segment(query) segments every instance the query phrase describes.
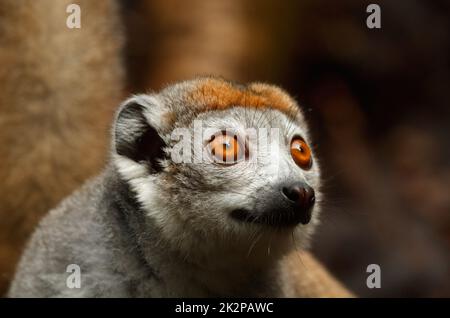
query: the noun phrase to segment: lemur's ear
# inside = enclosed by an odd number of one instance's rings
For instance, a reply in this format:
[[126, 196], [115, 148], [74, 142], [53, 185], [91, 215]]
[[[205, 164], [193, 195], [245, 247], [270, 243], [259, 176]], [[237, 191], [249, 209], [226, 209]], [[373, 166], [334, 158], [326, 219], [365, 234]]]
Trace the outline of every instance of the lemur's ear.
[[151, 172], [157, 172], [161, 170], [158, 160], [164, 157], [164, 153], [163, 149], [165, 143], [159, 134], [157, 125], [160, 123], [161, 110], [161, 106], [155, 97], [147, 95], [140, 95], [128, 99], [119, 109], [115, 122], [113, 135], [114, 151], [119, 155], [124, 156], [136, 162], [144, 162], [148, 164]]

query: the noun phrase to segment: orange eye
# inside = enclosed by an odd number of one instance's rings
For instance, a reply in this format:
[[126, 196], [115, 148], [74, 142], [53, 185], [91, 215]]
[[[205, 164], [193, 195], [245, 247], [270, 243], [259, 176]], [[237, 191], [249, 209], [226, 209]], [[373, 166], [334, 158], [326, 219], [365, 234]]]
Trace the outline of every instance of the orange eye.
[[296, 164], [301, 168], [306, 170], [310, 168], [312, 164], [311, 151], [310, 149], [304, 140], [300, 138], [294, 138], [291, 143], [290, 149], [291, 155]]
[[222, 133], [214, 136], [209, 145], [215, 162], [226, 164], [234, 164], [243, 157], [244, 152], [243, 152], [236, 136], [232, 136]]

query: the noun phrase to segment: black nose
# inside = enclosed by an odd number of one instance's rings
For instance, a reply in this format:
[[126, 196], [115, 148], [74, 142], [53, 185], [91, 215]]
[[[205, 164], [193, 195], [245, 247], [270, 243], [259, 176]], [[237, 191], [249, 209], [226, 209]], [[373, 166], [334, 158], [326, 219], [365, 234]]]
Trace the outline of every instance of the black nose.
[[315, 194], [313, 188], [303, 182], [293, 183], [294, 184], [284, 185], [281, 190], [281, 191], [285, 198], [294, 204], [295, 212], [299, 218], [301, 223], [306, 224], [310, 222], [311, 216], [311, 209], [314, 204], [315, 200]]

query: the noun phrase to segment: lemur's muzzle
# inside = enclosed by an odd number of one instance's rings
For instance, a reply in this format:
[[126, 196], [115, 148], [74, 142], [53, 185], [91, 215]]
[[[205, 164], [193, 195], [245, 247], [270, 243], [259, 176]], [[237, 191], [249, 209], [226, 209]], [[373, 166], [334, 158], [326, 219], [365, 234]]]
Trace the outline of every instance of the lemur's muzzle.
[[308, 185], [302, 182], [298, 182], [300, 183], [296, 183], [282, 187], [281, 191], [285, 198], [293, 203], [296, 213], [301, 220], [300, 222], [303, 224], [309, 223], [311, 216], [311, 209], [315, 202], [315, 194], [313, 189]]
[[239, 209], [232, 212], [231, 216], [239, 220], [248, 222], [265, 224], [278, 227], [289, 226], [294, 226], [300, 223], [305, 225], [309, 223], [311, 219], [313, 207], [315, 202], [315, 195], [314, 191], [310, 186], [303, 182], [294, 182], [292, 183], [283, 183], [277, 188], [269, 193], [261, 193], [261, 198], [257, 203], [255, 209], [251, 211], [244, 209]]

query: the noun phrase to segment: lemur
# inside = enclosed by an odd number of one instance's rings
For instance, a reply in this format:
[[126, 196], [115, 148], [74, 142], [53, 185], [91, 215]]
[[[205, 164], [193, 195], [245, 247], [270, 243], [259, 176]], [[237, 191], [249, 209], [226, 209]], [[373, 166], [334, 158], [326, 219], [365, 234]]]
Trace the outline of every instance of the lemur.
[[[166, 87], [158, 93], [136, 95], [125, 101], [118, 109], [113, 126], [110, 159], [102, 173], [89, 181], [44, 218], [33, 235], [22, 257], [9, 292], [10, 297], [144, 297], [287, 296], [293, 282], [283, 278], [280, 268], [281, 259], [295, 248], [305, 248], [318, 222], [321, 200], [319, 163], [313, 151], [304, 114], [293, 98], [276, 86], [259, 83], [243, 85], [212, 77], [201, 77]], [[174, 132], [183, 128], [195, 136], [195, 124], [200, 123], [209, 133], [201, 134], [199, 145], [203, 159], [193, 150], [194, 160], [177, 162], [172, 154], [182, 138], [174, 138]], [[280, 138], [271, 138], [270, 147], [247, 135], [248, 129], [277, 128]], [[80, 288], [68, 288], [66, 268], [70, 264], [78, 264], [80, 271]]]

